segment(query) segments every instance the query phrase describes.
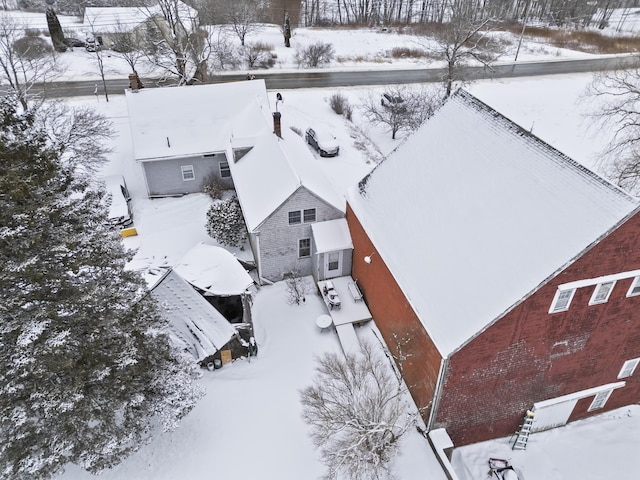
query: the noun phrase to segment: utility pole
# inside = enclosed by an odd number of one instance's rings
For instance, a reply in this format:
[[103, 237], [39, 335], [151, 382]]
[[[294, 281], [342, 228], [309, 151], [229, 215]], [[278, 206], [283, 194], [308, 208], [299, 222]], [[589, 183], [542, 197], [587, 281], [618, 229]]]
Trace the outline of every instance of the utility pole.
[[517, 50], [515, 55], [514, 62], [516, 62], [518, 58], [519, 52], [522, 44], [525, 31], [526, 27], [527, 19], [529, 11], [531, 0], [528, 0], [526, 4], [525, 9], [523, 15], [523, 23], [521, 32], [518, 44]]

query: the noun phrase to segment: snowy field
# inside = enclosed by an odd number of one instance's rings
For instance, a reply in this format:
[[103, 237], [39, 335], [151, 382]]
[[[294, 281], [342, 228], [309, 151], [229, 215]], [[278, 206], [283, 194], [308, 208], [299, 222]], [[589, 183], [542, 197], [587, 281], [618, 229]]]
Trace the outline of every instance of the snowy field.
[[[250, 361], [238, 361], [212, 372], [204, 371], [201, 382], [208, 392], [175, 432], [160, 434], [120, 465], [100, 476], [105, 479], [161, 480], [225, 478], [296, 480], [317, 478], [324, 472], [300, 416], [299, 391], [312, 380], [315, 355], [340, 349], [335, 332], [319, 332], [314, 320], [325, 311], [321, 298], [311, 295], [304, 306], [288, 306], [283, 283], [260, 288], [254, 303], [256, 337], [260, 348], [258, 357]], [[598, 479], [635, 480], [640, 474], [640, 459], [635, 453], [640, 445], [640, 407], [633, 406], [532, 436], [527, 452], [512, 452], [506, 438], [455, 449], [454, 464], [460, 480], [488, 479], [488, 457], [509, 458], [528, 480], [594, 480]], [[71, 101], [90, 104], [109, 117], [118, 133], [113, 140], [114, 150], [102, 174], [124, 174], [133, 197], [134, 224], [140, 235], [124, 239], [127, 246], [138, 250], [130, 267], [142, 270], [155, 266], [172, 266], [198, 242], [216, 244], [205, 232], [205, 215], [211, 201], [203, 194], [148, 200], [140, 168], [133, 161], [124, 95], [112, 95], [108, 103], [101, 97], [78, 98]], [[486, 82], [466, 86], [472, 93], [508, 117], [589, 168], [600, 171], [600, 152], [609, 140], [607, 132], [591, 130], [584, 116], [593, 107], [581, 97], [592, 76], [586, 74]], [[341, 145], [340, 156], [328, 159], [315, 158], [340, 193], [352, 186], [403, 141], [401, 137], [394, 141], [388, 131], [364, 123], [357, 107], [366, 95], [379, 96], [383, 88], [346, 88], [280, 91], [285, 101], [279, 106], [284, 128], [322, 125], [333, 130]], [[274, 69], [293, 69], [295, 47], [319, 40], [333, 42], [337, 56], [330, 68], [379, 68], [425, 66], [423, 62], [407, 59], [390, 61], [389, 51], [396, 46], [413, 47], [414, 38], [376, 30], [340, 31], [340, 35], [321, 29], [295, 29], [291, 50], [284, 47], [278, 27], [265, 27], [260, 33], [246, 40], [272, 43], [278, 59]], [[402, 444], [402, 453], [395, 465], [399, 480], [445, 479], [424, 439], [412, 430]], [[92, 54], [80, 49], [59, 55], [66, 66], [65, 78], [86, 79], [98, 77]], [[586, 55], [528, 42], [518, 56], [520, 60], [582, 56]], [[354, 107], [354, 123], [332, 113], [327, 99], [338, 91], [346, 96]], [[108, 77], [126, 77], [127, 67], [114, 56], [106, 57]], [[60, 480], [79, 480], [94, 477], [71, 465]], [[83, 38], [84, 33], [77, 19], [60, 17], [63, 26]], [[43, 14], [24, 16], [32, 28], [46, 28]], [[371, 328], [358, 328], [358, 336], [371, 338]], [[249, 258], [251, 252], [231, 249], [238, 257]], [[512, 60], [515, 47], [513, 43], [503, 60]], [[276, 92], [268, 92], [273, 106]]]

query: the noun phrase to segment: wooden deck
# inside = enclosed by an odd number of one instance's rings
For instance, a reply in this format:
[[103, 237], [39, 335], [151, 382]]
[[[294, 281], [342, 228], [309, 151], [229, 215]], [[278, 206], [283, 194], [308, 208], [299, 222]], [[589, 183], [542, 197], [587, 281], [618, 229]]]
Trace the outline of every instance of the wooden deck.
[[351, 275], [318, 282], [318, 287], [330, 315], [342, 347], [345, 354], [355, 354], [359, 352], [359, 342], [353, 326], [367, 321], [372, 318], [364, 299]]

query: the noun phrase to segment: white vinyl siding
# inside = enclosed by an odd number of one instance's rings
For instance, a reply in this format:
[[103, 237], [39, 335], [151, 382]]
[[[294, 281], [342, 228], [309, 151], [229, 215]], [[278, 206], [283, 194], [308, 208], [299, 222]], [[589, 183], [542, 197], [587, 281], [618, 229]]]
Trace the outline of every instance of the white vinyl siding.
[[191, 181], [195, 180], [195, 174], [193, 165], [182, 165], [181, 168], [182, 177], [183, 181]]
[[593, 294], [590, 300], [589, 305], [599, 304], [607, 302], [615, 284], [615, 280], [610, 282], [607, 282], [598, 284], [594, 290]]
[[629, 290], [627, 294], [627, 297], [633, 296], [640, 295], [640, 276], [636, 276], [638, 277], [635, 277]]
[[575, 289], [569, 289], [565, 290], [559, 290], [557, 291], [551, 306], [549, 313], [554, 313], [568, 310], [571, 301], [575, 293]]
[[612, 389], [597, 393], [594, 398], [588, 410], [588, 411], [592, 411], [603, 407], [613, 391]]
[[617, 377], [619, 379], [629, 377], [634, 373], [635, 369], [640, 362], [640, 358], [634, 358], [636, 359], [629, 360], [625, 362]]

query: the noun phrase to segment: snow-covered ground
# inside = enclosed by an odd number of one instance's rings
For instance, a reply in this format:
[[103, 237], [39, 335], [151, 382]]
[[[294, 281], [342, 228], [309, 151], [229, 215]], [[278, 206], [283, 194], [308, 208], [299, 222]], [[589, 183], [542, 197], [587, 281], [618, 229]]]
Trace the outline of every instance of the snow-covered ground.
[[[221, 478], [243, 478], [293, 480], [317, 478], [324, 472], [300, 416], [299, 390], [311, 382], [315, 355], [340, 349], [335, 332], [319, 332], [314, 320], [325, 311], [321, 299], [312, 294], [304, 306], [288, 306], [283, 283], [260, 288], [254, 303], [256, 337], [261, 351], [253, 361], [238, 361], [214, 372], [204, 371], [201, 383], [208, 393], [174, 432], [159, 435], [120, 465], [102, 475], [106, 479], [159, 480]], [[455, 449], [454, 464], [461, 480], [488, 478], [488, 457], [509, 458], [529, 479], [582, 480], [610, 478], [629, 480], [638, 478], [640, 466], [636, 452], [640, 443], [640, 407], [634, 406], [532, 436], [527, 452], [512, 452], [506, 438]], [[138, 249], [131, 268], [173, 265], [198, 242], [216, 244], [205, 232], [205, 215], [211, 201], [203, 194], [148, 200], [140, 169], [132, 160], [132, 150], [124, 96], [114, 95], [107, 104], [102, 97], [77, 98], [71, 101], [90, 104], [110, 118], [119, 134], [113, 140], [114, 150], [103, 174], [124, 174], [133, 197], [134, 224], [140, 235], [124, 239], [128, 247]], [[580, 97], [592, 76], [584, 74], [476, 83], [466, 88], [494, 108], [589, 168], [599, 170], [599, 153], [609, 140], [607, 132], [590, 130], [584, 116], [592, 107]], [[280, 91], [285, 100], [280, 106], [284, 128], [320, 125], [333, 129], [341, 145], [340, 156], [328, 159], [315, 158], [340, 192], [352, 186], [403, 140], [392, 140], [389, 131], [365, 124], [356, 106], [365, 95], [380, 95], [383, 88], [345, 88]], [[332, 42], [337, 54], [331, 68], [376, 68], [424, 66], [423, 62], [407, 59], [390, 60], [387, 52], [396, 46], [412, 48], [414, 38], [379, 30], [331, 31], [320, 29], [294, 29], [293, 47], [319, 40]], [[400, 480], [444, 478], [425, 440], [413, 430], [405, 439], [395, 468]], [[89, 52], [79, 49], [59, 55], [67, 65], [65, 78], [96, 78], [97, 72]], [[276, 69], [296, 68], [293, 59], [295, 48], [285, 49], [278, 27], [267, 27], [247, 41], [258, 40], [273, 44], [277, 58]], [[528, 43], [520, 53], [519, 60], [582, 56], [586, 55]], [[328, 98], [337, 91], [345, 95], [354, 107], [354, 123], [334, 114], [328, 105]], [[127, 67], [114, 56], [106, 58], [109, 77], [126, 77]], [[78, 480], [93, 477], [71, 465], [61, 479]], [[64, 27], [84, 35], [77, 19], [60, 17]], [[31, 27], [46, 29], [43, 14], [28, 15]], [[370, 328], [358, 329], [358, 336], [371, 337]], [[247, 258], [251, 252], [232, 249], [240, 257]], [[270, 99], [275, 103], [275, 92], [269, 92]]]

